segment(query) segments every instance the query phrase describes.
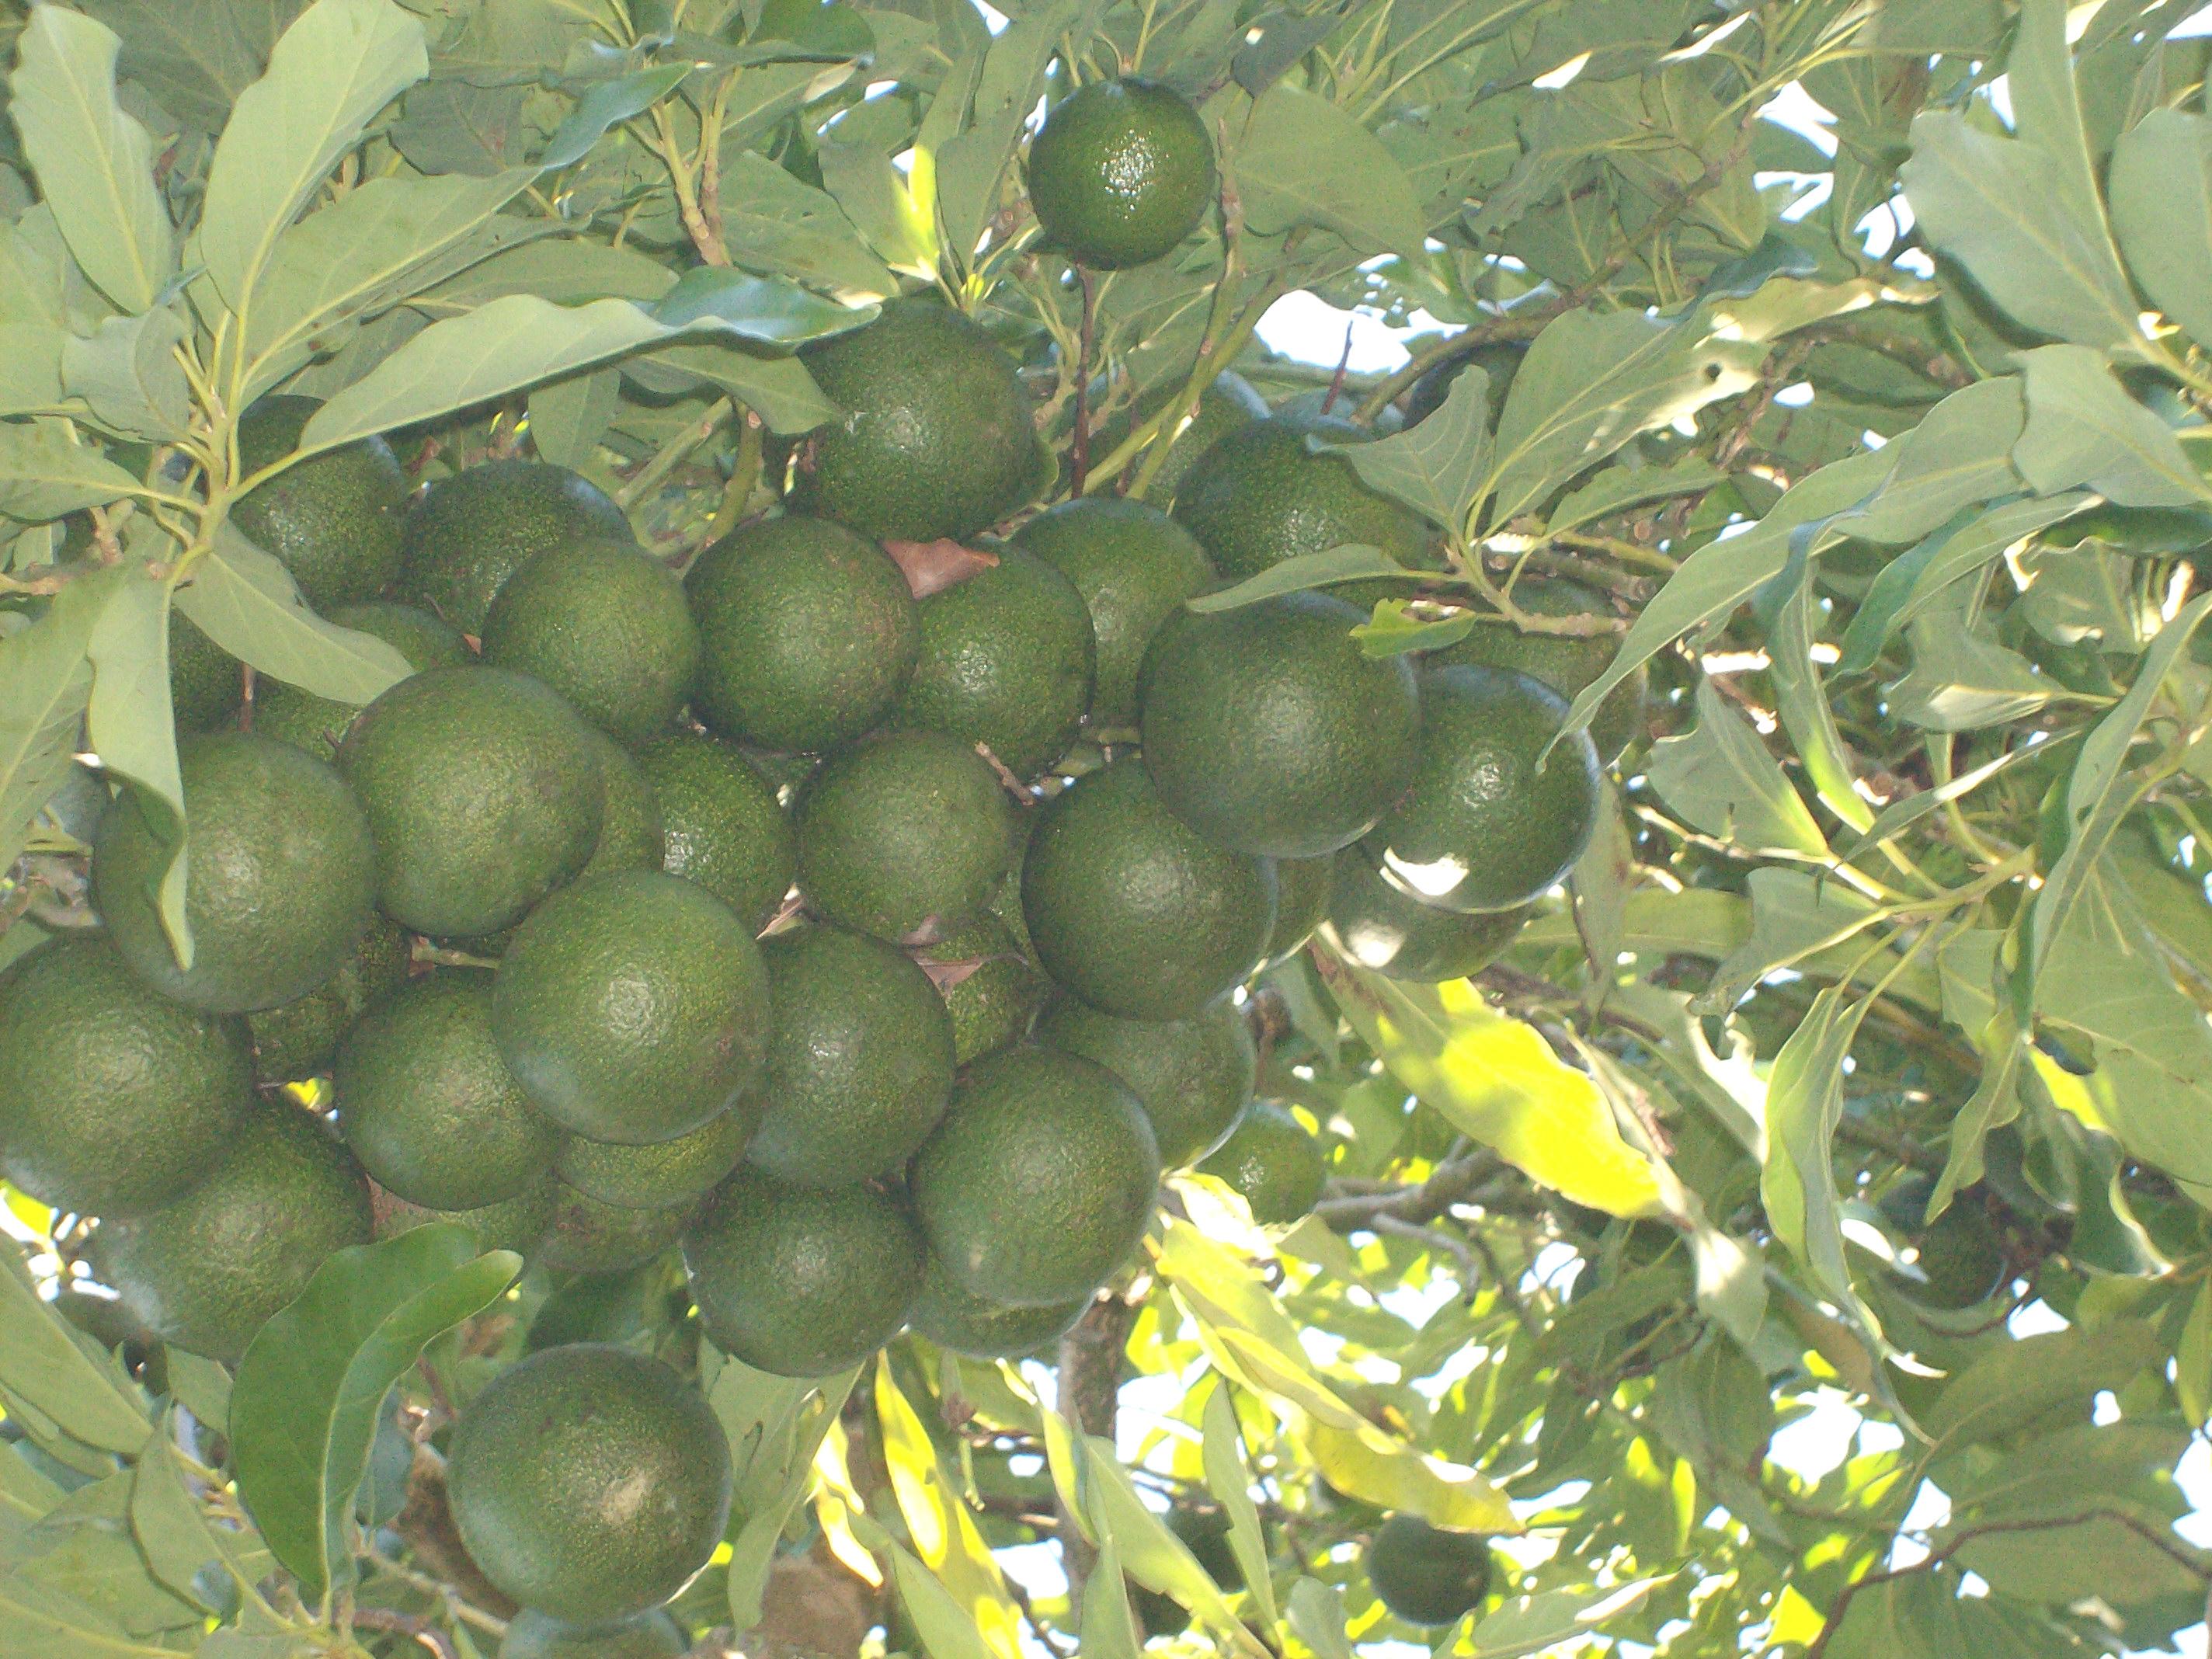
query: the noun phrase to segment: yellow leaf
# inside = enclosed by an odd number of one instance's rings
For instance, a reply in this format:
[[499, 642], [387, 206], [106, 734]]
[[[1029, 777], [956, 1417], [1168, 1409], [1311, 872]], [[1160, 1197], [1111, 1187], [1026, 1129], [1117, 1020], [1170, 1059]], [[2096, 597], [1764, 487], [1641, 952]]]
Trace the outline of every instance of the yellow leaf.
[[[887, 1364], [876, 1369], [876, 1403], [884, 1457], [896, 1499], [921, 1560], [999, 1659], [1023, 1659], [1018, 1611], [970, 1512], [954, 1493], [921, 1420], [898, 1387]], [[900, 1576], [902, 1589], [908, 1577], [902, 1568]]]
[[1623, 1138], [1609, 1106], [1590, 1076], [1563, 1062], [1535, 1029], [1492, 1009], [1468, 981], [1430, 987], [1401, 984], [1323, 954], [1323, 973], [1346, 1016], [1400, 1081], [1463, 1133], [1491, 1147], [1534, 1180], [1577, 1203], [1625, 1217], [1659, 1216], [1667, 1210], [1660, 1171]]
[[1355, 1430], [1346, 1430], [1316, 1420], [1309, 1420], [1303, 1437], [1317, 1468], [1330, 1485], [1347, 1495], [1390, 1510], [1412, 1510], [1437, 1527], [1468, 1532], [1518, 1534], [1525, 1530], [1504, 1494], [1477, 1470], [1436, 1459], [1364, 1422]]

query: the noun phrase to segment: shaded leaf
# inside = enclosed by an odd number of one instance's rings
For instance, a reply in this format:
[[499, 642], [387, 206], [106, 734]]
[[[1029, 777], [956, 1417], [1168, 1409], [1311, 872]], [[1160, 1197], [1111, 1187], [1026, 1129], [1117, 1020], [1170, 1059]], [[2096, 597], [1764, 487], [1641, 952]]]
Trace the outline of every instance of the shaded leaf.
[[686, 62], [644, 68], [589, 86], [569, 114], [553, 134], [537, 163], [538, 169], [549, 171], [566, 167], [583, 159], [609, 130], [647, 111], [677, 88], [692, 72], [693, 65]]
[[105, 770], [131, 786], [134, 807], [147, 816], [170, 851], [170, 862], [155, 875], [155, 902], [169, 945], [180, 967], [190, 969], [194, 953], [185, 906], [188, 860], [186, 823], [177, 754], [169, 671], [170, 592], [165, 570], [175, 544], [143, 519], [133, 520], [131, 543], [123, 574], [93, 629], [88, 648], [95, 672], [87, 711], [89, 738]]
[[2093, 1330], [2079, 1328], [2029, 1335], [1985, 1351], [1952, 1380], [1923, 1417], [1923, 1425], [1934, 1441], [1947, 1450], [2008, 1436], [2063, 1409], [2086, 1413], [2097, 1394], [2118, 1389], [2147, 1364], [2154, 1364], [2162, 1349], [2154, 1329], [2141, 1322], [2122, 1319]]
[[10, 1245], [7, 1261], [0, 1262], [0, 1382], [10, 1396], [46, 1414], [55, 1424], [83, 1445], [118, 1455], [134, 1455], [145, 1441], [149, 1423], [141, 1401], [97, 1364], [71, 1339], [70, 1328], [33, 1290], [19, 1255]]
[[1723, 699], [1709, 678], [1700, 680], [1696, 691], [1697, 726], [1688, 734], [1662, 739], [1653, 745], [1646, 767], [1653, 786], [1671, 809], [1703, 832], [1748, 848], [1790, 853], [1816, 860], [1827, 855], [1827, 843], [1810, 812], [1745, 716]]
[[687, 329], [706, 321], [733, 335], [763, 345], [787, 349], [864, 326], [879, 313], [875, 304], [850, 307], [821, 297], [783, 278], [756, 276], [723, 267], [699, 266], [687, 272], [653, 309], [653, 317], [672, 329]]
[[1235, 154], [1235, 171], [1248, 227], [1262, 234], [1274, 234], [1304, 225], [1333, 230], [1362, 256], [1391, 252], [1419, 263], [1424, 257], [1425, 227], [1405, 171], [1381, 141], [1345, 111], [1316, 94], [1279, 82], [1255, 101]]
[[2097, 355], [2078, 345], [2045, 346], [2019, 356], [2025, 372], [2028, 419], [2013, 456], [2023, 476], [2042, 495], [2086, 485], [2119, 506], [2180, 507], [2212, 500], [2212, 489], [2188, 460], [2173, 433], [2152, 411], [2131, 398]]
[[1488, 475], [1490, 447], [1488, 374], [1479, 367], [1469, 366], [1453, 380], [1443, 406], [1411, 428], [1369, 442], [1308, 447], [1341, 455], [1369, 487], [1407, 504], [1456, 538], [1463, 535], [1480, 485]]
[[1187, 608], [1201, 615], [1232, 610], [1285, 593], [1304, 591], [1355, 578], [1413, 574], [1379, 549], [1364, 544], [1349, 544], [1321, 552], [1295, 556], [1228, 588], [1186, 601]]
[[1228, 1382], [1218, 1382], [1207, 1403], [1203, 1420], [1202, 1459], [1207, 1488], [1229, 1516], [1231, 1547], [1264, 1624], [1270, 1628], [1279, 1621], [1265, 1536], [1251, 1492], [1252, 1476], [1241, 1446], [1241, 1437]]
[[1237, 1650], [1256, 1656], [1265, 1653], [1231, 1609], [1224, 1595], [1188, 1547], [1139, 1498], [1111, 1443], [1087, 1435], [1080, 1441], [1086, 1510], [1097, 1539], [1117, 1547], [1127, 1575], [1147, 1589], [1171, 1597]]
[[90, 695], [94, 669], [87, 653], [93, 632], [120, 578], [114, 567], [99, 567], [82, 572], [57, 594], [45, 616], [33, 625], [0, 641], [0, 868], [12, 864], [24, 848], [36, 817], [68, 775]]
[[139, 490], [139, 483], [93, 445], [73, 441], [66, 424], [56, 419], [0, 424], [0, 514], [30, 521], [48, 521], [88, 507], [105, 505]]
[[364, 705], [414, 672], [404, 655], [382, 639], [328, 623], [307, 608], [288, 568], [227, 524], [218, 532], [216, 544], [194, 569], [194, 580], [176, 592], [177, 606], [223, 649], [262, 672], [321, 697], [354, 705]]
[[1873, 1323], [1854, 1290], [1844, 1254], [1840, 1206], [1832, 1170], [1832, 1145], [1843, 1110], [1843, 1066], [1869, 1002], [1847, 1002], [1844, 988], [1825, 988], [1775, 1057], [1767, 1089], [1768, 1152], [1759, 1188], [1775, 1237], [1808, 1269], [1818, 1291], [1870, 1328]]
[[173, 441], [187, 434], [191, 410], [191, 395], [183, 368], [173, 353], [190, 332], [185, 320], [173, 310], [163, 307], [136, 317], [107, 319], [90, 337], [71, 335], [63, 347], [60, 362], [63, 386], [69, 395], [82, 399], [98, 424], [125, 435], [158, 441]]
[[1600, 1589], [1554, 1591], [1514, 1598], [1477, 1620], [1454, 1653], [1471, 1653], [1477, 1659], [1524, 1659], [1603, 1629], [1613, 1621], [1638, 1610], [1663, 1580], [1646, 1577]]
[[2119, 137], [2112, 149], [2107, 182], [2112, 225], [2132, 274], [2156, 306], [2200, 343], [2212, 341], [2212, 120], [2177, 109], [2157, 108]]

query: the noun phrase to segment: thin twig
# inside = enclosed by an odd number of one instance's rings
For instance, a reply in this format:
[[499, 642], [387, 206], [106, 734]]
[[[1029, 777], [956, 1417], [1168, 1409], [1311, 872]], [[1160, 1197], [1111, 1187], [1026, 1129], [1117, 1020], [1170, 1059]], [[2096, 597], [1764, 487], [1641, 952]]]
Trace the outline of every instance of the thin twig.
[[1095, 339], [1095, 283], [1090, 269], [1079, 264], [1075, 268], [1082, 295], [1079, 358], [1074, 391], [1074, 418], [1071, 467], [1070, 495], [1079, 497], [1084, 492], [1088, 471], [1091, 430], [1089, 392]]
[[427, 1620], [416, 1616], [385, 1609], [356, 1607], [350, 1620], [356, 1627], [407, 1635], [442, 1659], [459, 1659], [457, 1650], [446, 1633]]

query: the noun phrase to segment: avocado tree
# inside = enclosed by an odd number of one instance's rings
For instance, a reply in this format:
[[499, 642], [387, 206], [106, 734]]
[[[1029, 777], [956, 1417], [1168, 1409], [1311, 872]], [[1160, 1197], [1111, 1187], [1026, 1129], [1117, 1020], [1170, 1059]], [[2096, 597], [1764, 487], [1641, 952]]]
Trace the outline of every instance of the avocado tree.
[[[0, 1656], [723, 1655], [1334, 1658], [1393, 1641], [1455, 1654], [1989, 1659], [2160, 1651], [2205, 1618], [2212, 1564], [2179, 1484], [2212, 1415], [2212, 133], [2192, 4], [2142, 0], [8, 0], [0, 168]], [[1278, 354], [1281, 301], [1346, 325], [1342, 349]], [[1401, 367], [1351, 373], [1352, 312], [1398, 331]]]

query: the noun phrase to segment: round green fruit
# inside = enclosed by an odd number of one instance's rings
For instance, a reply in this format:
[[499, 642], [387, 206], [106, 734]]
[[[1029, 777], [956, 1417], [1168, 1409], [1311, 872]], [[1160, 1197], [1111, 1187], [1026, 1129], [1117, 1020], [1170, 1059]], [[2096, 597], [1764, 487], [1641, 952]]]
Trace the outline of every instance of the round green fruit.
[[1483, 369], [1487, 380], [1488, 424], [1494, 429], [1512, 383], [1528, 351], [1526, 341], [1492, 341], [1428, 369], [1414, 383], [1405, 397], [1404, 416], [1407, 428], [1417, 425], [1443, 405], [1454, 384], [1471, 364]]
[[1054, 979], [1102, 1010], [1132, 1019], [1178, 1019], [1194, 1015], [1241, 981], [1258, 959], [1273, 928], [1277, 882], [1268, 860], [1214, 845], [1164, 808], [1141, 761], [1126, 757], [1077, 781], [1041, 811], [1023, 864], [1021, 904], [1038, 959]]
[[848, 743], [874, 726], [892, 708], [915, 668], [921, 641], [919, 613], [906, 577], [879, 546], [829, 520], [789, 514], [734, 531], [702, 553], [685, 580], [704, 652], [695, 708], [700, 720], [720, 735], [777, 750], [814, 751]]
[[1276, 1102], [1255, 1100], [1248, 1103], [1228, 1134], [1197, 1167], [1200, 1173], [1218, 1177], [1243, 1196], [1255, 1221], [1270, 1225], [1289, 1225], [1310, 1213], [1322, 1195], [1328, 1164], [1321, 1145], [1288, 1108]]
[[160, 1208], [123, 1220], [104, 1220], [94, 1243], [94, 1269], [144, 1324], [175, 1347], [234, 1365], [267, 1319], [297, 1297], [320, 1264], [337, 1250], [369, 1243], [374, 1225], [368, 1183], [344, 1149], [317, 1118], [281, 1103], [256, 1108], [241, 1121], [211, 1170], [202, 1166], [198, 1182]]
[[760, 1075], [769, 1023], [769, 992], [759, 949], [742, 919], [702, 887], [658, 872], [618, 872], [581, 882], [544, 902], [522, 924], [501, 961], [493, 991], [492, 1023], [501, 1055], [534, 1103], [562, 1127], [593, 1140], [645, 1146], [687, 1134], [726, 1111]]
[[[1577, 635], [1521, 631], [1507, 623], [1480, 623], [1465, 639], [1427, 654], [1426, 664], [1431, 666], [1476, 666], [1518, 671], [1540, 681], [1570, 701], [1611, 665], [1620, 636], [1612, 632]], [[1601, 761], [1609, 765], [1621, 755], [1638, 732], [1648, 684], [1648, 672], [1641, 665], [1600, 702], [1588, 729]], [[1512, 586], [1514, 604], [1528, 613], [1545, 617], [1611, 616], [1604, 598], [1595, 591], [1571, 581], [1555, 579], [1524, 579]]]
[[1052, 107], [1031, 143], [1026, 176], [1030, 203], [1049, 242], [1077, 263], [1108, 270], [1146, 264], [1169, 254], [1194, 230], [1214, 197], [1218, 182], [1211, 139], [1196, 109], [1174, 89], [1144, 77], [1125, 76], [1091, 82]]
[[738, 1165], [758, 1120], [757, 1097], [750, 1095], [703, 1127], [671, 1140], [647, 1146], [620, 1146], [568, 1138], [556, 1159], [556, 1169], [564, 1184], [603, 1204], [634, 1210], [662, 1210], [700, 1201]]
[[559, 1183], [549, 1175], [507, 1200], [471, 1210], [440, 1211], [412, 1204], [371, 1183], [375, 1237], [380, 1241], [423, 1225], [443, 1223], [462, 1225], [474, 1237], [480, 1251], [508, 1250], [527, 1258], [536, 1255], [553, 1223]]
[[550, 1271], [590, 1274], [629, 1273], [661, 1257], [674, 1247], [697, 1212], [696, 1200], [647, 1210], [605, 1203], [556, 1180], [549, 1224], [538, 1252], [538, 1260]]
[[870, 1187], [853, 1186], [827, 1190], [791, 1186], [748, 1166], [725, 1183], [684, 1237], [684, 1255], [702, 1328], [717, 1346], [745, 1364], [783, 1376], [823, 1376], [855, 1366], [900, 1331], [921, 1285], [924, 1260], [921, 1237], [902, 1205]]
[[[425, 610], [387, 601], [374, 600], [334, 609], [328, 620], [386, 641], [398, 650], [416, 673], [437, 667], [464, 667], [475, 659], [459, 633]], [[359, 712], [359, 705], [327, 699], [264, 677], [257, 681], [252, 729], [256, 736], [291, 744], [320, 759], [330, 759]]]
[[388, 916], [425, 934], [462, 938], [495, 933], [514, 924], [545, 896], [578, 875], [597, 848], [604, 825], [606, 782], [590, 730], [550, 689], [523, 675], [482, 667], [434, 670], [399, 683], [362, 712], [337, 751], [337, 764], [366, 811], [376, 847], [377, 901]]
[[1334, 948], [1348, 959], [1390, 978], [1412, 982], [1434, 983], [1466, 977], [1489, 965], [1515, 940], [1529, 917], [1530, 908], [1469, 914], [1444, 910], [1414, 899], [1390, 884], [1363, 849], [1353, 847], [1336, 856], [1330, 893], [1328, 933]]
[[[1335, 416], [1285, 413], [1231, 430], [1190, 466], [1176, 490], [1173, 515], [1206, 551], [1224, 578], [1243, 581], [1287, 560], [1353, 544], [1375, 547], [1412, 572], [1440, 568], [1437, 533], [1420, 514], [1364, 484], [1347, 458], [1309, 446], [1355, 444], [1372, 441], [1372, 432]], [[1407, 582], [1395, 578], [1366, 578], [1351, 583], [1344, 596], [1363, 605], [1409, 591]]]
[[1352, 606], [1324, 595], [1302, 592], [1217, 613], [1182, 612], [1159, 632], [1147, 657], [1141, 695], [1144, 761], [1166, 806], [1211, 842], [1243, 853], [1304, 859], [1334, 851], [1368, 833], [1413, 776], [1422, 714], [1413, 671], [1401, 657], [1366, 659], [1349, 633], [1363, 618]]
[[580, 1345], [544, 1350], [498, 1374], [468, 1405], [453, 1437], [447, 1477], [448, 1499], [462, 1541], [487, 1578], [514, 1601], [568, 1622], [601, 1624], [635, 1616], [669, 1600], [704, 1566], [721, 1539], [731, 1502], [732, 1462], [721, 1425], [702, 1396], [659, 1361], [611, 1346]]
[[176, 849], [167, 833], [167, 812], [128, 790], [111, 806], [94, 845], [94, 895], [118, 953], [147, 983], [170, 998], [210, 1012], [238, 1013], [270, 1008], [301, 998], [331, 977], [351, 957], [374, 916], [371, 878], [374, 860], [368, 822], [343, 779], [326, 763], [283, 744], [242, 733], [214, 733], [189, 738], [179, 747], [179, 768], [191, 839], [185, 908], [195, 955], [189, 969], [179, 965], [158, 909], [157, 892]]
[[444, 969], [407, 983], [367, 1012], [340, 1044], [333, 1072], [333, 1089], [343, 1132], [359, 1161], [379, 1184], [413, 1204], [440, 1210], [469, 1210], [506, 1200], [542, 1182], [564, 1139], [560, 1129], [536, 1109], [501, 1060], [491, 1031], [492, 975], [479, 969]]
[[988, 763], [970, 748], [939, 732], [901, 731], [879, 735], [833, 757], [806, 784], [795, 807], [799, 886], [815, 911], [831, 921], [889, 939], [925, 939], [973, 921], [983, 909], [1012, 863], [1014, 806]]
[[248, 1016], [256, 1080], [264, 1085], [300, 1082], [327, 1072], [342, 1037], [369, 1006], [405, 982], [411, 965], [413, 938], [403, 929], [378, 916], [352, 956], [330, 979], [300, 1000]]
[[563, 468], [526, 460], [505, 459], [471, 467], [430, 485], [406, 517], [404, 568], [399, 585], [404, 596], [439, 615], [467, 635], [481, 635], [495, 598], [510, 576], [539, 554], [587, 539], [630, 540], [631, 530], [621, 507], [588, 480]]
[[60, 1211], [112, 1218], [143, 1214], [179, 1194], [222, 1156], [251, 1109], [252, 1067], [243, 1022], [204, 1015], [159, 996], [131, 972], [111, 943], [100, 937], [63, 935], [22, 956], [0, 975], [0, 1174], [28, 1195]]
[[229, 725], [235, 720], [243, 701], [243, 666], [179, 611], [172, 609], [168, 632], [169, 672], [173, 714], [179, 733], [191, 733]]
[[772, 785], [735, 745], [696, 733], [680, 732], [646, 747], [637, 760], [659, 802], [664, 831], [664, 854], [659, 866], [669, 874], [696, 883], [724, 901], [757, 933], [776, 915], [792, 884], [797, 857], [793, 830]]
[[599, 763], [606, 790], [599, 839], [578, 878], [620, 871], [662, 869], [665, 861], [667, 837], [659, 797], [636, 757], [596, 728], [588, 728], [592, 748]]
[[957, 1064], [961, 1065], [1011, 1046], [1024, 1036], [1049, 991], [1049, 983], [1024, 952], [1021, 944], [995, 915], [988, 915], [919, 950], [915, 958], [934, 984], [951, 1021]]
[[1063, 999], [1041, 1018], [1036, 1030], [1038, 1042], [1103, 1065], [1129, 1086], [1146, 1112], [1164, 1169], [1182, 1168], [1202, 1157], [1223, 1139], [1251, 1095], [1257, 1071], [1257, 1051], [1242, 1007], [1225, 996], [1184, 1020], [1133, 1021], [1108, 1014], [1071, 997]]
[[1087, 605], [1095, 638], [1096, 683], [1091, 702], [1091, 720], [1098, 726], [1127, 727], [1137, 720], [1137, 682], [1146, 649], [1162, 624], [1186, 602], [1215, 583], [1216, 573], [1204, 550], [1173, 519], [1142, 501], [1097, 495], [1065, 502], [1030, 520], [1015, 536], [1014, 542], [1067, 577]]
[[682, 1629], [665, 1610], [655, 1610], [611, 1625], [575, 1626], [527, 1608], [512, 1619], [497, 1652], [497, 1659], [683, 1659], [691, 1646]]
[[2013, 1278], [2010, 1254], [2002, 1230], [1993, 1222], [1985, 1192], [1978, 1187], [1965, 1189], [1931, 1222], [1926, 1219], [1927, 1206], [1935, 1192], [1935, 1178], [1922, 1171], [1910, 1171], [1900, 1178], [1880, 1202], [1883, 1217], [1911, 1244], [1920, 1278], [1904, 1279], [1907, 1295], [1927, 1306], [1952, 1312], [1976, 1307], [1996, 1296]]
[[540, 553], [514, 572], [501, 588], [483, 626], [483, 654], [486, 663], [534, 676], [560, 694], [580, 715], [620, 744], [635, 746], [669, 729], [690, 696], [702, 658], [701, 637], [679, 578], [667, 566], [627, 538], [571, 542]]
[[1013, 775], [1026, 779], [1067, 751], [1091, 704], [1095, 665], [1094, 629], [1081, 592], [1052, 565], [1010, 545], [996, 551], [997, 563], [928, 596], [919, 604], [921, 647], [915, 672], [893, 714], [898, 724], [945, 732], [969, 744], [981, 744]]
[[1018, 381], [1014, 361], [975, 321], [929, 299], [891, 299], [874, 323], [803, 349], [800, 356], [826, 397], [848, 411], [842, 422], [820, 428], [800, 450], [793, 504], [873, 538], [921, 541], [969, 537], [1005, 518], [1043, 487], [1050, 464], [1035, 433], [1033, 404]]
[[1468, 667], [1425, 669], [1420, 678], [1423, 719], [1415, 769], [1405, 792], [1363, 843], [1389, 882], [1425, 904], [1464, 914], [1508, 910], [1528, 904], [1565, 878], [1589, 841], [1602, 797], [1599, 759], [1585, 732], [1558, 739], [1567, 704], [1547, 685], [1516, 671]]
[[1128, 1257], [1152, 1215], [1160, 1170], [1158, 1148], [1140, 1102], [1121, 1080], [1095, 1062], [1047, 1048], [1021, 1048], [985, 1059], [967, 1070], [940, 1126], [915, 1160], [909, 1180], [915, 1212], [933, 1255], [957, 1284], [975, 1295], [1010, 1307], [1062, 1304], [1090, 1294]]
[[1296, 954], [1328, 917], [1334, 858], [1325, 856], [1310, 859], [1277, 860], [1275, 866], [1279, 896], [1275, 926], [1261, 954], [1262, 967], [1277, 965]]
[[[288, 566], [307, 603], [319, 611], [371, 599], [398, 574], [408, 479], [386, 441], [372, 436], [299, 462], [236, 500], [229, 509], [232, 521], [250, 540]], [[295, 452], [309, 419], [323, 406], [318, 399], [296, 394], [265, 397], [248, 409], [239, 422], [237, 442], [241, 471], [251, 476]]]
[[912, 1329], [939, 1347], [975, 1359], [1018, 1358], [1053, 1344], [1072, 1329], [1092, 1303], [1089, 1293], [1060, 1303], [1034, 1306], [1009, 1306], [975, 1294], [951, 1277], [932, 1255], [927, 1262], [920, 1291], [908, 1317]]
[[763, 1091], [766, 1110], [747, 1152], [748, 1161], [784, 1184], [825, 1188], [853, 1184], [893, 1170], [912, 1157], [942, 1116], [952, 1085], [956, 1054], [951, 1021], [929, 977], [905, 955], [879, 939], [831, 927], [805, 927], [773, 936], [763, 945], [775, 1014]]
[[1414, 1625], [1435, 1626], [1451, 1624], [1480, 1605], [1488, 1594], [1493, 1569], [1487, 1543], [1480, 1536], [1438, 1529], [1417, 1516], [1398, 1513], [1385, 1522], [1370, 1543], [1366, 1563], [1370, 1581], [1378, 1599], [1395, 1617]]

